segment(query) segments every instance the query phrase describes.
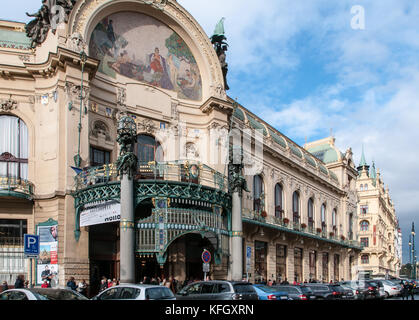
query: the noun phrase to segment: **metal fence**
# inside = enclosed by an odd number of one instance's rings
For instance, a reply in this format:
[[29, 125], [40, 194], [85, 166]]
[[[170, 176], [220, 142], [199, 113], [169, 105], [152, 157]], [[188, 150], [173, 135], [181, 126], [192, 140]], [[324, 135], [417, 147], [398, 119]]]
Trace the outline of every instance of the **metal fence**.
[[15, 280], [18, 275], [22, 274], [26, 276], [27, 273], [24, 254], [23, 238], [17, 237], [0, 237], [0, 282], [6, 281], [10, 285], [14, 285]]

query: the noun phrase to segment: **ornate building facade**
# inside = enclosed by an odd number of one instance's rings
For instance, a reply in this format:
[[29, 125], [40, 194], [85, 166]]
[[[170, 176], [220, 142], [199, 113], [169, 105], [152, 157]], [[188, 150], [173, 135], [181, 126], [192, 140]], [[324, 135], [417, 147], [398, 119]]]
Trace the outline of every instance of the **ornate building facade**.
[[379, 169], [375, 169], [374, 161], [371, 167], [366, 163], [363, 151], [359, 167], [358, 165], [359, 176], [357, 180], [357, 189], [359, 198], [358, 211], [359, 239], [363, 250], [359, 258], [359, 268], [374, 275], [389, 276], [398, 276], [399, 274], [402, 262], [401, 241], [401, 234], [394, 204], [389, 193], [389, 187], [384, 185]]
[[[317, 279], [326, 281], [353, 278], [360, 248], [357, 240], [355, 170], [350, 149], [329, 162], [317, 154], [316, 143], [301, 147], [226, 95], [226, 57], [221, 58], [208, 37], [192, 16], [175, 1], [79, 0], [64, 8], [58, 26], [45, 3], [29, 24], [0, 21], [0, 180], [0, 226], [2, 246], [16, 251], [16, 258], [10, 262], [1, 257], [1, 278], [10, 281], [17, 273], [25, 273], [39, 286], [44, 271], [54, 275], [58, 283], [63, 284], [67, 278], [88, 279], [93, 287], [97, 286], [102, 275], [119, 278], [121, 269], [121, 233], [129, 227], [135, 230], [135, 278], [138, 282], [145, 276], [175, 276], [178, 280], [203, 277], [201, 255], [204, 248], [212, 253], [211, 278], [235, 279], [246, 274], [252, 282], [264, 279], [298, 281]], [[118, 120], [129, 116], [136, 124], [137, 136], [134, 150], [138, 159], [132, 196], [135, 213], [134, 221], [121, 221], [121, 184], [117, 162], [121, 150], [117, 140]], [[244, 150], [243, 183], [236, 198], [229, 172], [229, 149], [233, 132], [237, 133]], [[24, 233], [40, 235], [42, 256], [32, 267], [22, 259], [19, 242]]]

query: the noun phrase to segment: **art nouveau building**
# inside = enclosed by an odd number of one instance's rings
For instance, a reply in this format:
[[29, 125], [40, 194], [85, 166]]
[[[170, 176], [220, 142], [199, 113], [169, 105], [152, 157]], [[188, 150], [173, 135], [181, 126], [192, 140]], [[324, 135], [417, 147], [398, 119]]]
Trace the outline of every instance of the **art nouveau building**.
[[[157, 275], [176, 276], [179, 280], [202, 277], [201, 251], [206, 247], [212, 254], [210, 274], [214, 278], [231, 278], [232, 251], [231, 243], [234, 237], [242, 238], [243, 259], [239, 261], [251, 280], [272, 279], [307, 280], [311, 278], [329, 280], [353, 277], [360, 250], [357, 240], [355, 170], [350, 149], [344, 155], [335, 149], [333, 137], [301, 147], [226, 95], [220, 62], [211, 42], [194, 18], [175, 1], [78, 0], [63, 22], [55, 27], [43, 25], [31, 39], [26, 36], [24, 23], [0, 21], [0, 236], [3, 247], [18, 252], [12, 260], [1, 257], [0, 273], [5, 280], [23, 271], [38, 284], [45, 266], [54, 267], [60, 284], [71, 276], [90, 281], [93, 288], [102, 275], [119, 278], [120, 269], [120, 228], [135, 228], [136, 280]], [[136, 154], [138, 159], [134, 190], [135, 221], [131, 224], [119, 224], [120, 183], [115, 164], [120, 151], [117, 141], [117, 124], [121, 115], [129, 115], [137, 124]], [[232, 228], [232, 201], [228, 178], [228, 135], [234, 128], [247, 146], [245, 172], [248, 190], [242, 194], [242, 231]], [[29, 270], [29, 264], [18, 257], [20, 239], [24, 233], [41, 234], [42, 258]], [[319, 155], [323, 145], [331, 146], [335, 153], [332, 157]]]
[[391, 276], [398, 276], [401, 266], [401, 234], [396, 213], [394, 204], [390, 196], [388, 186], [385, 187], [378, 168], [376, 170], [374, 162], [371, 167], [366, 163], [364, 153], [358, 166], [359, 176], [356, 183], [359, 197], [358, 211], [359, 239], [363, 250], [359, 257], [359, 268], [374, 275]]

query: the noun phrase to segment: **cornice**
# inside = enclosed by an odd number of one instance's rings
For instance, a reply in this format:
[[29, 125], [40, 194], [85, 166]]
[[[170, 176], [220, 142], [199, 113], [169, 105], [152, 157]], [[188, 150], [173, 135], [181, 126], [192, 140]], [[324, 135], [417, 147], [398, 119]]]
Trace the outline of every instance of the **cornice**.
[[[80, 58], [79, 53], [60, 47], [58, 47], [56, 53], [50, 52], [46, 61], [41, 63], [24, 63], [24, 66], [15, 66], [0, 64], [0, 75], [6, 78], [23, 77], [29, 78], [48, 77], [55, 75], [59, 69], [65, 70], [68, 65], [80, 68]], [[85, 69], [89, 74], [89, 80], [95, 76], [98, 67], [101, 61], [90, 57], [89, 56], [85, 65]]]

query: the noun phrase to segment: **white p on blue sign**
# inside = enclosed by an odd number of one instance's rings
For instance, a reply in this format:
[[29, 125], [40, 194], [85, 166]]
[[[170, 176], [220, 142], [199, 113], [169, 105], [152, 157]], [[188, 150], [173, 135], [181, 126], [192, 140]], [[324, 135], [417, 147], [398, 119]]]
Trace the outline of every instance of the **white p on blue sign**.
[[37, 235], [32, 235], [24, 234], [24, 252], [25, 256], [30, 257], [38, 257], [40, 253], [40, 247], [39, 236]]

